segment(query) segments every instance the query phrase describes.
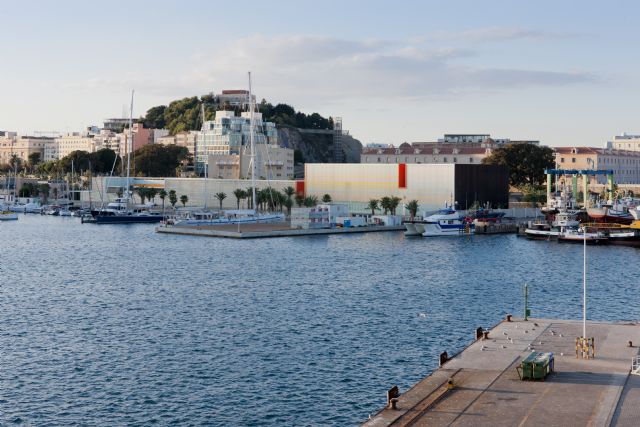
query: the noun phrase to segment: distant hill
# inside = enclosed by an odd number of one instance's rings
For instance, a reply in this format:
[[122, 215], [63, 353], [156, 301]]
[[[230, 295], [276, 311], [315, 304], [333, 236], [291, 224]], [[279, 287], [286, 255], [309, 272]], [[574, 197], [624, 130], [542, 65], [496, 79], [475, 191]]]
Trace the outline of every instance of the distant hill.
[[[333, 117], [326, 118], [317, 113], [307, 114], [295, 110], [292, 106], [285, 104], [272, 105], [265, 100], [256, 105], [263, 116], [263, 120], [276, 123], [280, 144], [285, 147], [295, 149], [295, 164], [310, 163], [325, 163], [332, 162], [334, 158], [333, 137]], [[202, 126], [201, 106], [204, 105], [205, 119], [210, 120], [214, 118], [215, 112], [221, 109], [235, 110], [237, 115], [241, 112], [239, 108], [234, 108], [228, 105], [221, 105], [215, 95], [210, 94], [199, 97], [195, 96], [173, 101], [168, 106], [162, 105], [150, 108], [144, 117], [139, 120], [144, 123], [145, 127], [154, 128], [167, 128], [172, 135], [182, 131], [199, 130]], [[360, 142], [348, 135], [344, 135], [342, 147], [344, 162], [349, 163], [359, 163], [362, 146]]]

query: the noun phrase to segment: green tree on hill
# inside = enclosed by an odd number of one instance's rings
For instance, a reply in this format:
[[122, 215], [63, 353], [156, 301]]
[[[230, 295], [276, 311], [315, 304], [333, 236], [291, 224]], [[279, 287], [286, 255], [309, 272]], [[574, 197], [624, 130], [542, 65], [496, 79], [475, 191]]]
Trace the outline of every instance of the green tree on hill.
[[180, 201], [183, 205], [184, 208], [189, 199], [187, 195], [181, 195], [180, 197]]

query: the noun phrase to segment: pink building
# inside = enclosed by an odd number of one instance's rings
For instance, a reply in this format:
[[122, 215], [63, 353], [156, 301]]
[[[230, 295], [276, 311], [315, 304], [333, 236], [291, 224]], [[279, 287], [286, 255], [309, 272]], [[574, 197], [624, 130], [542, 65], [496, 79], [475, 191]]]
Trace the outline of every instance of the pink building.
[[[132, 151], [133, 152], [144, 146], [148, 144], [152, 144], [154, 140], [154, 130], [152, 129], [145, 128], [142, 123], [133, 123], [132, 134], [133, 132]], [[121, 139], [120, 152], [121, 153], [127, 154], [127, 152], [129, 133], [128, 128], [123, 131], [123, 138]]]

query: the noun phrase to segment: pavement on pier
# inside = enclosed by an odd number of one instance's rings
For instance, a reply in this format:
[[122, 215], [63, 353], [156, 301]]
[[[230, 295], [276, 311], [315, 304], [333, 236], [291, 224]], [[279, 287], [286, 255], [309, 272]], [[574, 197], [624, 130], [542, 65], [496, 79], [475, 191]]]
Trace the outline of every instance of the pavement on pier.
[[[640, 325], [587, 322], [587, 336], [595, 338], [595, 359], [576, 359], [575, 338], [582, 335], [582, 323], [577, 321], [534, 319], [526, 321], [516, 319], [511, 322], [502, 322], [490, 331], [488, 339], [476, 341], [429, 376], [401, 395], [396, 410], [384, 409], [363, 424], [368, 427], [389, 426], [551, 426], [585, 425], [602, 426], [640, 426], [640, 376], [629, 375], [633, 357], [637, 355], [640, 342]], [[554, 352], [556, 370], [544, 381], [521, 381], [515, 368], [531, 351]], [[450, 390], [446, 387], [450, 377], [456, 386]], [[628, 341], [632, 341], [635, 347], [628, 347]]]

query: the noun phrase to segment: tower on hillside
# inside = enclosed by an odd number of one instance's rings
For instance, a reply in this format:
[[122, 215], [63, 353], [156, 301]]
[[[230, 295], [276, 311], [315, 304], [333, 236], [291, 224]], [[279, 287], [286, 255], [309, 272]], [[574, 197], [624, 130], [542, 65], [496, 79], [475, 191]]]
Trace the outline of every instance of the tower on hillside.
[[342, 126], [342, 117], [334, 117], [334, 124], [333, 147], [334, 150], [333, 155], [334, 159], [333, 159], [335, 163], [344, 163], [344, 157], [342, 135], [343, 137]]

